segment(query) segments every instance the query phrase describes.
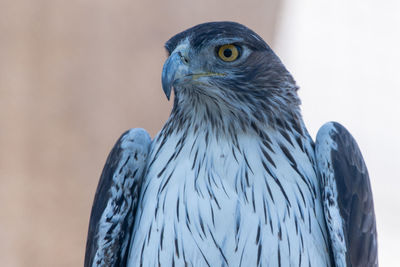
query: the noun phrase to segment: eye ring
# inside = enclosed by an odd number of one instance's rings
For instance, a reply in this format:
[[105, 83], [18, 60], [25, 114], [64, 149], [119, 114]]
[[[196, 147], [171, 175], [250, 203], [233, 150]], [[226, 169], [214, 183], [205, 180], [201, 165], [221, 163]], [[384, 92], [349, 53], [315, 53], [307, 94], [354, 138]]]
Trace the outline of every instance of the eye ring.
[[234, 44], [226, 44], [217, 48], [217, 54], [220, 59], [226, 62], [230, 62], [234, 61], [238, 59], [240, 55], [240, 47]]

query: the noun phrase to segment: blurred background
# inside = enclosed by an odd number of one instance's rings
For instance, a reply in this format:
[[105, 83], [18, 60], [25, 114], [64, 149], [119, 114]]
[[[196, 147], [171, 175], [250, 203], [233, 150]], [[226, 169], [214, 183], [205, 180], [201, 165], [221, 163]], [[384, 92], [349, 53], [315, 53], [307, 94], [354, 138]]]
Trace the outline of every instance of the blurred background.
[[169, 114], [172, 102], [166, 100], [160, 85], [162, 65], [166, 57], [163, 44], [171, 36], [189, 27], [205, 21], [232, 20], [245, 24], [261, 35], [279, 55], [299, 84], [304, 118], [313, 137], [323, 123], [332, 120], [340, 121], [352, 132], [359, 144], [369, 168], [375, 201], [379, 236], [381, 266], [393, 266], [397, 263], [400, 217], [400, 155], [400, 104], [400, 2], [396, 0], [376, 1], [368, 0], [338, 1], [318, 0], [296, 1], [286, 0], [174, 1], [38, 0], [0, 0], [0, 266], [82, 266], [90, 211], [99, 176], [108, 153], [119, 135], [128, 128], [144, 127], [154, 136], [161, 128]]

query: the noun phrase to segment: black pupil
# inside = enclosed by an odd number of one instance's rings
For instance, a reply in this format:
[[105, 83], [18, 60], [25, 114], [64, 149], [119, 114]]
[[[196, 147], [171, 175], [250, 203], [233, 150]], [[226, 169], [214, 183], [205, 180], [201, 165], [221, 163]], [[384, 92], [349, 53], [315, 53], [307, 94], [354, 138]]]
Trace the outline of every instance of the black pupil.
[[232, 56], [232, 50], [230, 48], [226, 48], [228, 49], [225, 49], [223, 53], [226, 58], [228, 58]]

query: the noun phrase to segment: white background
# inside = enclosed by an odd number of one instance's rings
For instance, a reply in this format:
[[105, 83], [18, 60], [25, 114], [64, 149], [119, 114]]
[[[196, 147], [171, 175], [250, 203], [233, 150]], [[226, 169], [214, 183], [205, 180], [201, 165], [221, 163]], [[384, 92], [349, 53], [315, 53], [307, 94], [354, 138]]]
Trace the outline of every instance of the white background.
[[313, 138], [322, 124], [328, 121], [338, 121], [350, 130], [360, 147], [369, 170], [374, 197], [379, 239], [380, 266], [398, 266], [398, 241], [400, 241], [400, 125], [400, 9], [400, 1], [358, 1], [340, 0], [332, 1], [286, 1], [282, 12], [274, 49], [294, 76], [300, 87], [299, 93], [302, 100], [303, 116]]

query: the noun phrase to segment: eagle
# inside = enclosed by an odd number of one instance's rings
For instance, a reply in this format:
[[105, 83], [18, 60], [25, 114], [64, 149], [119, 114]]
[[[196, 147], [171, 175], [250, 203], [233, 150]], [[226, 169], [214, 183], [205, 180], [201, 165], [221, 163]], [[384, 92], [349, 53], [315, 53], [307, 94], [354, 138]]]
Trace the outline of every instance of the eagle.
[[301, 115], [296, 82], [278, 57], [261, 37], [246, 26], [233, 22], [209, 22], [192, 27], [172, 37], [165, 45], [168, 55], [162, 71], [162, 88], [169, 101], [173, 89], [174, 99], [171, 115], [161, 130], [152, 141], [147, 131], [138, 128], [130, 129], [119, 138], [109, 155], [99, 181], [90, 217], [84, 266], [328, 266], [378, 266], [376, 222], [369, 175], [358, 145], [350, 133], [340, 123], [328, 122], [321, 127], [314, 142], [308, 132]]

